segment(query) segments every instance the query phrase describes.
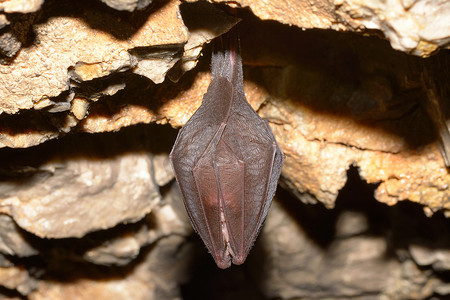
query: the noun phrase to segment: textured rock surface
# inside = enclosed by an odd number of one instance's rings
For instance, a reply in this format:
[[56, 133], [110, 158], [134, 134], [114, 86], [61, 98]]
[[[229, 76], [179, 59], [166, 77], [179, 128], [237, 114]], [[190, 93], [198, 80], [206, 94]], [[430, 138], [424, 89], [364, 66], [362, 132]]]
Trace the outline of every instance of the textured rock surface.
[[[188, 34], [177, 11], [177, 1], [172, 1], [161, 9], [149, 15], [144, 15], [144, 24], [134, 24], [118, 19], [113, 14], [96, 9], [73, 5], [50, 3], [48, 8], [44, 9], [45, 13], [34, 27], [35, 39], [40, 43], [35, 43], [30, 47], [22, 49], [11, 65], [0, 66], [1, 80], [2, 84], [0, 88], [0, 113], [15, 113], [21, 109], [29, 109], [43, 101], [50, 100], [47, 106], [40, 105], [39, 109], [56, 106], [51, 100], [70, 88], [69, 79], [72, 78], [77, 81], [85, 81], [107, 76], [114, 72], [128, 70], [134, 67], [141, 61], [147, 60], [141, 55], [131, 55], [129, 51], [140, 48], [143, 52], [155, 52], [158, 59], [158, 52], [165, 52], [177, 45], [181, 49], [188, 38]], [[151, 79], [160, 81], [168, 69], [163, 68], [153, 70]], [[72, 12], [68, 15], [59, 15], [67, 9]]]
[[[28, 295], [32, 290], [37, 289], [38, 281], [30, 275], [28, 271], [22, 266], [10, 266], [8, 267], [0, 267], [0, 286], [11, 290], [15, 290], [22, 295]], [[1, 292], [0, 296], [2, 296]]]
[[153, 2], [152, 0], [100, 0], [109, 6], [115, 9], [120, 10], [129, 11], [131, 12], [135, 10], [141, 10], [145, 8]]
[[[425, 1], [421, 0], [403, 1], [399, 0], [385, 1], [353, 0], [341, 0], [329, 1], [325, 0], [303, 1], [279, 1], [275, 0], [263, 1], [241, 0], [236, 2], [243, 7], [249, 7], [256, 16], [264, 20], [274, 20], [286, 24], [309, 29], [313, 28], [330, 29], [342, 31], [365, 31], [376, 30], [382, 33], [390, 42], [393, 48], [401, 51], [427, 57], [438, 49], [447, 47], [450, 40], [450, 2], [443, 0]], [[209, 0], [213, 2], [222, 2], [224, 1]]]
[[401, 51], [410, 53], [421, 56], [427, 56], [441, 47], [448, 47], [450, 35], [450, 3], [444, 0], [428, 1], [415, 0], [411, 1], [402, 1], [398, 0], [382, 2], [376, 1], [354, 1], [356, 0], [344, 1], [339, 0], [335, 2], [337, 15], [341, 18], [344, 24], [354, 29], [362, 26], [366, 29], [371, 29], [380, 30], [390, 42], [393, 48]]
[[[11, 1], [0, 1], [0, 169], [0, 298], [28, 299], [296, 299], [440, 299], [449, 294], [450, 226], [442, 214], [450, 214], [449, 170], [450, 144], [448, 97], [450, 74], [449, 35], [449, 1], [258, 1], [242, 0], [234, 18], [225, 13], [226, 4], [212, 5], [212, 1], [84, 0]], [[280, 191], [261, 235], [244, 266], [219, 271], [190, 225], [167, 157], [177, 131], [198, 108], [209, 83], [210, 41], [239, 22], [245, 77], [245, 91], [250, 104], [269, 122], [286, 157], [281, 184], [288, 192]]]
[[7, 255], [14, 256], [25, 257], [32, 256], [38, 254], [38, 250], [28, 241], [29, 235], [19, 227], [16, 224], [10, 216], [2, 214], [0, 214], [0, 253]]
[[[344, 298], [348, 299], [362, 297], [367, 294], [381, 295], [391, 287], [395, 287], [395, 283], [400, 277], [400, 263], [394, 257], [386, 257], [389, 246], [384, 236], [376, 236], [370, 237], [365, 234], [366, 230], [362, 230], [361, 234], [342, 236], [343, 232], [336, 231], [336, 239], [325, 247], [312, 241], [297, 220], [281, 208], [274, 205], [271, 214], [266, 223], [263, 236], [261, 242], [266, 250], [264, 266], [260, 271], [265, 277], [261, 286], [263, 293], [271, 298], [291, 299], [296, 298], [305, 298], [328, 299]], [[341, 222], [352, 221], [346, 216], [342, 216]]]
[[[10, 157], [10, 163], [3, 169], [7, 179], [0, 183], [0, 211], [12, 216], [19, 226], [41, 237], [54, 238], [80, 237], [91, 231], [109, 228], [123, 222], [134, 222], [145, 216], [160, 200], [159, 192], [153, 175], [151, 156], [144, 152], [123, 152], [123, 146], [112, 137], [96, 139], [92, 137], [82, 137], [78, 140], [72, 140], [65, 144], [60, 144], [51, 153], [51, 145], [44, 145], [48, 149], [47, 158], [33, 157], [33, 149], [28, 149], [17, 157]], [[90, 150], [107, 146], [109, 150], [107, 154], [95, 153]], [[129, 143], [136, 143], [131, 135], [127, 137]], [[23, 165], [24, 161], [35, 166]], [[9, 170], [14, 170], [12, 174]]]
[[40, 9], [41, 5], [43, 4], [44, 0], [5, 0], [0, 3], [0, 11], [4, 11], [6, 13], [28, 13], [35, 12]]

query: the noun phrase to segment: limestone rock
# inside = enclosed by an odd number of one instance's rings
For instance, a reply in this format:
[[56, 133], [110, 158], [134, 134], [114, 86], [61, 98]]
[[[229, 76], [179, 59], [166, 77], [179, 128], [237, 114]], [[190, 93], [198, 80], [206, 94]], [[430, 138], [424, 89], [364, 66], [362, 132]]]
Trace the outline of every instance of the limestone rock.
[[439, 246], [430, 249], [430, 248], [420, 245], [410, 245], [410, 252], [414, 260], [418, 265], [423, 266], [432, 266], [436, 271], [441, 272], [445, 272], [450, 270], [450, 251], [447, 249], [439, 249]]
[[338, 0], [334, 2], [336, 6], [336, 13], [341, 19], [342, 24], [350, 27], [355, 30], [362, 26], [368, 30], [380, 30], [390, 42], [393, 48], [405, 52], [425, 57], [430, 55], [440, 48], [448, 48], [448, 44], [450, 40], [450, 3], [444, 0], [430, 1], [413, 0], [411, 1], [392, 1], [386, 2], [350, 0]]
[[[392, 1], [376, 3], [372, 1], [238, 1], [235, 18], [225, 13], [227, 4], [216, 1], [103, 0], [114, 11], [98, 1], [9, 1], [0, 1], [0, 189], [0, 297], [28, 297], [32, 299], [180, 299], [196, 292], [189, 286], [202, 277], [199, 299], [209, 292], [216, 298], [232, 294], [231, 298], [292, 298], [421, 299], [448, 295], [449, 244], [448, 223], [442, 213], [450, 213], [449, 136], [448, 83], [450, 64], [448, 52], [448, 1]], [[247, 99], [259, 114], [269, 122], [286, 158], [280, 183], [295, 199], [280, 191], [261, 234], [245, 265], [219, 272], [191, 227], [167, 157], [177, 133], [199, 106], [210, 81], [210, 41], [238, 23]], [[360, 210], [342, 210], [342, 201], [349, 197]], [[364, 202], [354, 178], [364, 185], [364, 194], [374, 202]], [[416, 209], [397, 214], [410, 204]], [[6, 6], [15, 4], [15, 13], [8, 12]], [[236, 282], [245, 288], [229, 287]], [[282, 201], [289, 198], [291, 206]]]
[[189, 257], [192, 253], [192, 247], [183, 246], [184, 238], [174, 235], [159, 241], [154, 249], [145, 251], [141, 262], [132, 268], [119, 270], [107, 273], [97, 269], [86, 266], [82, 269], [75, 267], [69, 276], [62, 270], [62, 277], [41, 282], [38, 290], [29, 295], [29, 300], [48, 299], [54, 300], [65, 299], [73, 299], [78, 300], [87, 299], [172, 299], [180, 297], [176, 279], [181, 281], [190, 265]]
[[40, 9], [41, 5], [43, 4], [44, 0], [5, 0], [0, 3], [0, 11], [3, 11], [7, 13], [28, 13], [35, 12]]
[[[49, 150], [46, 157], [40, 157], [37, 151], [33, 158], [32, 149], [27, 149], [22, 156], [17, 157], [7, 166], [3, 166], [8, 179], [0, 183], [0, 210], [13, 217], [20, 227], [38, 236], [55, 238], [80, 237], [91, 231], [109, 228], [123, 222], [134, 222], [144, 217], [160, 200], [159, 191], [152, 172], [151, 156], [144, 152], [122, 152], [124, 146], [110, 138], [80, 137], [82, 138], [69, 141], [64, 145], [60, 144], [57, 150]], [[93, 153], [91, 149], [97, 149], [106, 145], [110, 150], [103, 153]], [[23, 165], [23, 157], [28, 157], [25, 161], [36, 166]], [[127, 139], [133, 143], [137, 142], [131, 134]]]
[[[77, 80], [89, 80], [106, 77], [112, 73], [133, 69], [141, 58], [133, 58], [129, 51], [138, 48], [145, 52], [156, 46], [163, 51], [166, 46], [170, 49], [177, 45], [181, 50], [188, 37], [188, 33], [178, 13], [178, 1], [173, 0], [159, 10], [151, 14], [145, 13], [141, 24], [134, 24], [126, 20], [119, 19], [110, 13], [90, 8], [85, 8], [72, 2], [51, 3], [45, 8], [40, 23], [34, 26], [35, 38], [40, 43], [35, 43], [30, 47], [24, 48], [15, 58], [13, 64], [0, 66], [0, 71], [2, 84], [0, 88], [0, 113], [15, 113], [22, 109], [31, 109], [38, 102], [48, 98], [52, 99], [70, 88], [70, 77], [69, 70], [73, 68], [77, 76], [71, 76]], [[159, 69], [155, 68], [153, 76], [167, 73], [167, 68]], [[68, 15], [60, 16], [60, 11], [71, 11]]]
[[182, 203], [181, 195], [174, 182], [172, 186], [164, 196], [164, 204], [156, 208], [144, 219], [140, 222], [127, 228], [114, 237], [106, 235], [106, 239], [103, 238], [102, 242], [86, 251], [82, 257], [85, 260], [96, 264], [109, 266], [114, 265], [124, 266], [132, 262], [139, 254], [145, 246], [153, 244], [160, 240], [168, 237], [172, 235], [187, 236], [193, 233], [183, 207], [179, 208], [175, 202]]
[[[199, 5], [200, 17], [189, 7], [185, 9], [188, 18], [190, 29], [189, 34], [181, 18], [177, 1], [173, 0], [155, 12], [139, 12], [142, 22], [130, 19], [118, 20], [109, 11], [101, 12], [93, 7], [83, 11], [83, 7], [74, 4], [62, 3], [55, 5], [51, 0], [41, 16], [43, 22], [33, 28], [40, 43], [22, 50], [10, 65], [0, 66], [2, 79], [5, 84], [0, 87], [0, 112], [11, 114], [25, 109], [36, 110], [40, 112], [29, 112], [30, 118], [3, 116], [0, 120], [0, 147], [24, 148], [36, 145], [70, 131], [82, 120], [88, 116], [91, 103], [115, 94], [130, 85], [129, 91], [134, 90], [140, 93], [135, 96], [148, 104], [148, 99], [142, 90], [136, 90], [134, 73], [146, 77], [158, 84], [163, 82], [169, 70], [173, 69], [170, 76], [171, 80], [178, 80], [183, 73], [195, 67], [203, 45], [215, 37], [229, 30], [238, 20], [209, 5]], [[111, 117], [103, 121], [94, 114], [81, 125], [88, 132], [99, 132], [117, 130], [122, 127], [144, 122], [151, 123], [165, 118], [139, 106], [133, 107], [128, 105], [123, 112], [124, 116], [115, 118], [118, 122], [111, 122]], [[22, 43], [15, 44], [5, 40], [4, 51], [8, 57], [15, 55]], [[71, 10], [71, 14], [59, 17], [58, 13], [66, 9]], [[30, 68], [24, 68], [30, 61], [34, 61]], [[14, 36], [7, 32], [5, 38]], [[144, 82], [144, 86], [150, 83]]]
[[145, 155], [131, 155], [115, 159], [109, 159], [98, 161], [76, 160], [63, 162], [52, 162], [48, 163], [35, 172], [40, 174], [31, 178], [34, 183], [29, 183], [29, 189], [25, 192], [14, 193], [8, 191], [2, 195], [2, 212], [10, 214], [21, 227], [41, 237], [57, 238], [68, 237], [80, 237], [90, 231], [108, 228], [122, 222], [130, 222], [138, 220], [148, 213], [153, 205], [159, 201], [159, 196], [153, 185], [153, 181], [148, 171], [151, 163]]
[[131, 12], [135, 10], [141, 10], [145, 8], [153, 2], [152, 0], [100, 0], [112, 8], [119, 10], [129, 11]]
[[324, 299], [341, 298], [358, 298], [367, 293], [382, 295], [400, 276], [400, 265], [398, 261], [384, 257], [388, 246], [384, 237], [376, 236], [370, 238], [364, 235], [343, 237], [335, 240], [325, 247], [309, 238], [305, 227], [300, 224], [294, 216], [299, 216], [297, 211], [292, 215], [276, 202], [274, 202], [263, 230], [259, 246], [265, 250], [264, 263], [259, 267], [254, 265], [255, 273], [263, 274], [261, 279], [260, 286], [267, 298], [289, 299], [298, 298], [320, 298]]
[[26, 257], [38, 254], [38, 250], [27, 239], [27, 233], [18, 227], [11, 217], [6, 215], [0, 214], [0, 252], [7, 255], [13, 256]]
[[11, 266], [9, 267], [0, 267], [0, 286], [12, 290], [17, 290], [21, 295], [25, 296], [29, 294], [37, 288], [38, 282], [36, 279], [29, 275], [26, 269], [23, 268], [23, 266]]
[[[289, 1], [281, 2], [276, 0], [266, 1], [241, 0], [236, 2], [243, 7], [249, 7], [255, 15], [264, 20], [273, 20], [286, 24], [308, 29], [315, 28], [330, 29], [345, 31], [371, 32], [375, 30], [381, 32], [390, 42], [394, 49], [420, 56], [427, 57], [440, 48], [447, 48], [450, 40], [450, 4], [447, 0], [425, 1], [418, 0], [406, 1], [396, 0], [387, 2], [359, 0], [337, 0], [333, 1], [319, 0], [306, 2], [302, 1]], [[213, 2], [224, 2], [215, 0], [209, 0]]]

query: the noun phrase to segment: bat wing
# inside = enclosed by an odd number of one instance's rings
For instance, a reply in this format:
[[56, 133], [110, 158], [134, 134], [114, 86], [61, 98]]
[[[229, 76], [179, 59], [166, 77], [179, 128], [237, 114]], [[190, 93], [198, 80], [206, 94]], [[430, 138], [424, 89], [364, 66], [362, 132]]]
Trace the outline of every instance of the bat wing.
[[[223, 137], [223, 133], [227, 125], [223, 123], [207, 149], [194, 168], [193, 174], [199, 196], [207, 225], [207, 230], [200, 230], [199, 233], [205, 242], [219, 267], [226, 268], [230, 266], [233, 255], [229, 246], [239, 243], [243, 243], [240, 235], [236, 241], [234, 234], [228, 230], [232, 227], [244, 228], [242, 209], [244, 208], [244, 162], [239, 159], [224, 142]], [[224, 208], [231, 209], [231, 213], [225, 215]]]
[[[248, 103], [243, 92], [236, 92], [227, 125], [222, 135], [223, 142], [227, 145], [229, 152], [234, 154], [238, 160], [243, 161], [244, 167], [243, 183], [244, 187], [244, 200], [240, 202], [234, 202], [232, 197], [227, 197], [224, 191], [224, 210], [227, 222], [233, 225], [229, 227], [232, 244], [230, 243], [234, 264], [242, 264], [255, 240], [264, 221], [274, 195], [284, 159], [284, 155], [279, 148], [267, 121], [263, 120], [259, 116]], [[232, 194], [232, 189], [238, 185], [222, 180], [222, 186], [226, 185], [230, 188], [222, 188]]]
[[[219, 77], [213, 79], [203, 99], [202, 104], [180, 131], [170, 154], [170, 158], [183, 198], [189, 217], [194, 228], [201, 237], [209, 250], [214, 257], [222, 255], [223, 246], [216, 246], [217, 251], [214, 250], [214, 241], [220, 240], [220, 207], [218, 203], [217, 185], [215, 176], [207, 164], [205, 157], [211, 156], [221, 136], [230, 113], [233, 96], [233, 88], [230, 82], [225, 78]], [[207, 199], [216, 199], [217, 205], [210, 206], [212, 200]], [[202, 174], [197, 171], [201, 170]]]
[[232, 262], [239, 265], [244, 262], [266, 216], [275, 191], [284, 157], [278, 146], [267, 122], [261, 119], [247, 102], [243, 93], [235, 90], [229, 80], [223, 77], [215, 77], [204, 97], [202, 105], [179, 133], [170, 156], [177, 180], [180, 186], [188, 213], [195, 229], [200, 235], [220, 268], [228, 268]]

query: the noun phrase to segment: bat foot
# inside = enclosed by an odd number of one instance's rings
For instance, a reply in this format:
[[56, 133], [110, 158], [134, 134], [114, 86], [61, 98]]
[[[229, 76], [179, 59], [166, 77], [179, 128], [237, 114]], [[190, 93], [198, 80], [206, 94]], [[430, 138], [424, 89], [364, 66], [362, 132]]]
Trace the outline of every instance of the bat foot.
[[230, 267], [231, 265], [231, 258], [228, 254], [226, 257], [223, 257], [216, 259], [215, 260], [217, 266], [222, 269], [226, 269]]
[[246, 256], [234, 256], [232, 260], [233, 264], [236, 265], [240, 265], [244, 263], [246, 259]]

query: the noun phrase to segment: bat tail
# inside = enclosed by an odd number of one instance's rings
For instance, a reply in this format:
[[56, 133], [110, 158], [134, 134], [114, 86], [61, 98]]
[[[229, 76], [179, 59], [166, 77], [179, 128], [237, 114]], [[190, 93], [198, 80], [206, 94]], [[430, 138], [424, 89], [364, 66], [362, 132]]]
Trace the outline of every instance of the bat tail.
[[216, 39], [213, 46], [212, 63], [211, 69], [213, 78], [218, 77], [225, 77], [231, 82], [235, 90], [238, 91], [243, 90], [243, 80], [242, 59], [240, 54], [239, 37], [237, 28], [238, 24], [227, 33]]

